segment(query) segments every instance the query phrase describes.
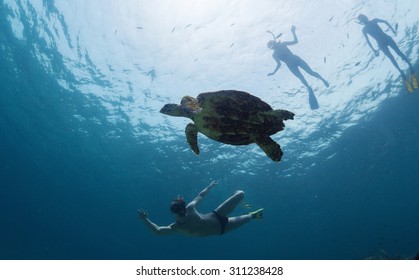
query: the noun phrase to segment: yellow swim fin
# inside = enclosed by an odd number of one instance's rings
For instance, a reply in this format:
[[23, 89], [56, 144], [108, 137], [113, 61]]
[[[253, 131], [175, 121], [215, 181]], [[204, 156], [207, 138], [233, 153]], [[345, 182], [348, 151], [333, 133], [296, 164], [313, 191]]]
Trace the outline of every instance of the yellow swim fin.
[[415, 73], [411, 75], [411, 83], [414, 89], [418, 89], [418, 81]]
[[260, 209], [259, 209], [255, 211], [248, 213], [251, 217], [251, 218], [256, 219], [263, 219], [263, 211], [264, 209], [262, 208]]
[[409, 93], [413, 93], [414, 89], [411, 83], [407, 80], [404, 81], [405, 86]]

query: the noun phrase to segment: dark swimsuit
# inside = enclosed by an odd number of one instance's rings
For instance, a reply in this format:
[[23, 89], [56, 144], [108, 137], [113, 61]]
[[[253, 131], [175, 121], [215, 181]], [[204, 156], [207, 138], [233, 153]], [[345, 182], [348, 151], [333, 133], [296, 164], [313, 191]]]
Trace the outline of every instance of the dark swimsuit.
[[221, 229], [220, 234], [221, 235], [225, 232], [225, 228], [228, 222], [228, 217], [226, 217], [222, 215], [221, 215], [215, 211], [211, 211], [214, 213], [218, 220], [220, 224]]

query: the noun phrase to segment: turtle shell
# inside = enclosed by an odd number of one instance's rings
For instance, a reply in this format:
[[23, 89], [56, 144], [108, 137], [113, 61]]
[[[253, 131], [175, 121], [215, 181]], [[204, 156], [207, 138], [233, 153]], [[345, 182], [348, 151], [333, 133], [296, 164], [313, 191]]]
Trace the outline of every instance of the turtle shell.
[[284, 125], [281, 117], [276, 117], [275, 114], [262, 114], [265, 112], [269, 112], [273, 111], [270, 105], [264, 102], [259, 98], [252, 95], [246, 92], [230, 90], [202, 93], [197, 96], [201, 110], [192, 117], [198, 130], [198, 131], [213, 139], [227, 144], [238, 145], [246, 145], [255, 142], [255, 138], [261, 135], [271, 135], [283, 129]]

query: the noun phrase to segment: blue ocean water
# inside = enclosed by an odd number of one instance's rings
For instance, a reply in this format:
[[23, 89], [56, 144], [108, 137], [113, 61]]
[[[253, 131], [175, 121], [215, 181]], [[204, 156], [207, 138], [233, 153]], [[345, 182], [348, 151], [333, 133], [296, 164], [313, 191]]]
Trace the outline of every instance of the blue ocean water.
[[[201, 1], [162, 2], [173, 7], [164, 11], [155, 3], [131, 1], [109, 1], [108, 6], [99, 1], [73, 1], [69, 2], [8, 0], [0, 2], [0, 156], [0, 259], [350, 259], [411, 257], [419, 250], [419, 171], [419, 98], [416, 92], [408, 95], [391, 63], [382, 55], [376, 59], [365, 44], [360, 27], [352, 20], [360, 12], [383, 18], [398, 26], [397, 42], [418, 71], [418, 8], [414, 1], [383, 1], [380, 12], [376, 10], [377, 1], [341, 1], [340, 5], [322, 1], [309, 5], [304, 1], [268, 1], [258, 5], [257, 16], [252, 1]], [[201, 154], [198, 158], [187, 147], [183, 130], [188, 121], [170, 118], [157, 113], [166, 102], [178, 102], [183, 95], [229, 88], [249, 91], [278, 108], [294, 111], [297, 117], [274, 137], [284, 149], [282, 163], [273, 163], [254, 146], [231, 147], [200, 137]], [[137, 217], [137, 208], [147, 209], [151, 220], [162, 226], [173, 222], [169, 209], [169, 202], [179, 193], [189, 200], [213, 180], [220, 181], [201, 205], [200, 211], [211, 211], [239, 188], [246, 192], [245, 202], [234, 211], [237, 215], [257, 208], [264, 207], [266, 216], [226, 235], [203, 238], [153, 235]], [[266, 45], [269, 39], [268, 29], [289, 36], [291, 23], [296, 25], [300, 43], [291, 49], [308, 60], [312, 66], [329, 80], [331, 86], [327, 89], [309, 77], [320, 103], [319, 110], [309, 110], [306, 91], [284, 66], [272, 79], [265, 76], [275, 67]]]

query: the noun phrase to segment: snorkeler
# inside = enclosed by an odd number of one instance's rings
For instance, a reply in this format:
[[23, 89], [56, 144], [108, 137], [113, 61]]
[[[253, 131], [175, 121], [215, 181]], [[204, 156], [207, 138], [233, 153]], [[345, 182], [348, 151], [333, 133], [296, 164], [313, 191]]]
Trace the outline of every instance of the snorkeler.
[[167, 235], [175, 233], [179, 233], [187, 235], [197, 236], [219, 235], [238, 228], [253, 219], [263, 219], [263, 208], [240, 216], [232, 217], [227, 217], [244, 198], [244, 192], [239, 190], [233, 195], [211, 212], [206, 214], [199, 213], [196, 208], [203, 199], [217, 182], [213, 181], [210, 185], [201, 191], [196, 198], [186, 205], [185, 201], [179, 196], [171, 203], [170, 210], [174, 214], [176, 221], [168, 226], [158, 226], [149, 220], [147, 211], [140, 209], [138, 211], [139, 216], [151, 230], [157, 234], [163, 235]]
[[[357, 17], [360, 24], [364, 25], [362, 31], [370, 48], [374, 51], [375, 55], [378, 57], [379, 51], [374, 49], [369, 39], [368, 35], [374, 38], [377, 42], [378, 46], [389, 59], [396, 68], [400, 73], [405, 85], [407, 89], [410, 93], [418, 88], [418, 84], [416, 76], [413, 67], [404, 54], [400, 50], [393, 39], [388, 35], [379, 27], [378, 23], [383, 23], [387, 25], [391, 30], [396, 37], [397, 33], [393, 28], [387, 21], [380, 19], [376, 18], [369, 21], [366, 15], [361, 14]], [[389, 47], [391, 47], [402, 60], [404, 60], [409, 66], [411, 77], [411, 81], [409, 81], [397, 63], [394, 57], [390, 52]]]
[[274, 40], [272, 40], [267, 43], [267, 47], [274, 50], [273, 57], [277, 64], [275, 69], [272, 73], [266, 74], [269, 76], [274, 75], [279, 69], [281, 65], [281, 61], [285, 63], [293, 74], [305, 85], [309, 92], [309, 101], [311, 109], [318, 109], [319, 107], [316, 98], [312, 89], [298, 68], [300, 67], [310, 75], [319, 79], [323, 82], [326, 87], [329, 87], [329, 83], [318, 73], [313, 71], [305, 61], [298, 56], [292, 53], [287, 46], [297, 44], [298, 40], [295, 31], [295, 25], [290, 28], [294, 38], [293, 41], [281, 42], [280, 40], [276, 40], [280, 36], [274, 36]]

